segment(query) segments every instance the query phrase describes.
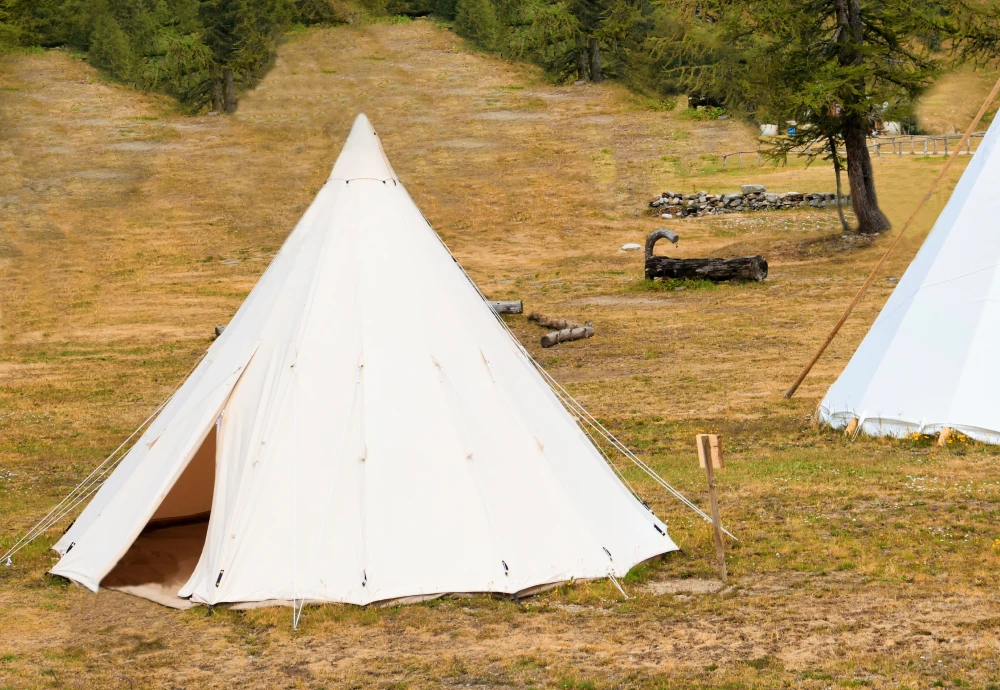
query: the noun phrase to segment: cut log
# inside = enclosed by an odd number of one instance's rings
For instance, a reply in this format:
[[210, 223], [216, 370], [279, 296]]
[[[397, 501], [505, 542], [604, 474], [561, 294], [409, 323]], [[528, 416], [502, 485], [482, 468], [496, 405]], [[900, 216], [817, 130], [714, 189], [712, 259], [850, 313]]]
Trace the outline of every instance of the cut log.
[[490, 301], [489, 304], [494, 311], [499, 314], [523, 314], [523, 302], [519, 300], [517, 301]]
[[708, 259], [677, 259], [659, 256], [653, 256], [646, 259], [645, 266], [646, 279], [662, 278], [669, 279], [702, 279], [718, 282], [731, 280], [744, 281], [761, 281], [766, 278], [768, 270], [767, 262], [761, 255], [727, 259], [716, 258]]
[[553, 317], [536, 313], [531, 313], [528, 317], [529, 321], [536, 323], [540, 326], [560, 330], [570, 329], [580, 327], [585, 324], [574, 323], [562, 318]]
[[588, 324], [587, 325], [555, 331], [547, 334], [541, 338], [541, 345], [545, 348], [551, 347], [559, 343], [588, 338], [594, 336], [594, 329], [592, 325]]

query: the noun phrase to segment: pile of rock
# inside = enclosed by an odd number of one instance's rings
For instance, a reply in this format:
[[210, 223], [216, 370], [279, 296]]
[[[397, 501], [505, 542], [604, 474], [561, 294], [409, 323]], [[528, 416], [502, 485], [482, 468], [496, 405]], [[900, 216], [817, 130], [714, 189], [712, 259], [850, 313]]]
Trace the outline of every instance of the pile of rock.
[[[764, 185], [748, 184], [741, 187], [741, 192], [717, 195], [702, 191], [695, 194], [679, 194], [669, 191], [664, 192], [649, 203], [653, 214], [665, 218], [696, 216], [725, 213], [786, 209], [797, 207], [836, 207], [836, 193], [808, 193], [804, 194], [796, 192], [768, 193]], [[845, 207], [850, 205], [850, 195], [842, 197], [842, 203]]]

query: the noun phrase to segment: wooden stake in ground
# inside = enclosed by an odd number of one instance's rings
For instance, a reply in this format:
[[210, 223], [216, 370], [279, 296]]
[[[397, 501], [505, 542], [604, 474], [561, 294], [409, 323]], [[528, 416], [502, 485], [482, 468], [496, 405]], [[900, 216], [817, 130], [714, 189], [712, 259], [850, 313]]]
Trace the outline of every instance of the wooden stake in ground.
[[952, 434], [952, 430], [949, 426], [945, 426], [941, 428], [937, 442], [937, 446], [946, 446]]
[[[709, 493], [714, 536], [720, 578], [724, 584], [728, 578], [722, 535], [722, 528], [714, 476], [713, 462], [707, 461], [705, 464]], [[707, 459], [713, 457], [708, 433], [697, 436], [701, 456]]]

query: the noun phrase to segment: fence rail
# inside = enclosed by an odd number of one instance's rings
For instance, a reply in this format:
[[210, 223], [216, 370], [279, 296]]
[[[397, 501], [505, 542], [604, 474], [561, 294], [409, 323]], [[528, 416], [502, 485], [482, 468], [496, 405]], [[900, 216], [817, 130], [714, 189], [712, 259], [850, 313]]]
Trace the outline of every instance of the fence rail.
[[[902, 135], [887, 137], [875, 137], [869, 141], [867, 148], [880, 158], [888, 147], [888, 155], [921, 155], [925, 156], [938, 155], [949, 155], [949, 141], [960, 141], [962, 134], [948, 134], [946, 135]], [[721, 154], [722, 168], [727, 170], [728, 158], [737, 157], [739, 169], [744, 167], [744, 155], [756, 158], [757, 167], [761, 167], [765, 156], [760, 149], [754, 151], [744, 151]], [[803, 149], [789, 152], [790, 155], [811, 158], [827, 154], [826, 147], [810, 145]], [[973, 139], [981, 140], [986, 132], [980, 131], [972, 134], [959, 154], [970, 155], [978, 149], [978, 144], [973, 147]], [[787, 153], [786, 155], [782, 165], [787, 165]], [[846, 155], [846, 151], [837, 151]]]

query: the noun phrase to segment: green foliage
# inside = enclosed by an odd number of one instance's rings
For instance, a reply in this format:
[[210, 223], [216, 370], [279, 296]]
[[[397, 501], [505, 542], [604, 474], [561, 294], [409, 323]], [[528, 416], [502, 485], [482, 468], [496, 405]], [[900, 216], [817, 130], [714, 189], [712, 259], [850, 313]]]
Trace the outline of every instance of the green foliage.
[[106, 70], [116, 77], [123, 79], [131, 77], [136, 59], [128, 38], [122, 30], [114, 17], [109, 15], [103, 15], [98, 18], [95, 24], [93, 32], [90, 36], [90, 48], [88, 54], [89, 59], [94, 65]]
[[497, 16], [496, 9], [492, 0], [457, 0], [455, 14], [454, 29], [461, 36], [468, 38], [487, 50], [497, 49], [501, 36], [501, 28]]
[[[861, 120], [869, 130], [880, 121], [912, 121], [915, 102], [950, 60], [989, 56], [997, 52], [996, 16], [987, 3], [970, 4], [962, 0], [884, 0], [865, 2], [854, 0], [766, 0], [751, 5], [737, 0], [688, 1], [663, 8], [658, 24], [662, 33], [650, 41], [651, 54], [660, 65], [667, 88], [710, 96], [726, 104], [728, 109], [760, 122], [781, 123], [791, 119], [800, 123], [795, 136], [779, 139], [776, 153], [831, 138], [842, 142], [845, 126]], [[848, 4], [857, 6], [857, 25], [852, 25], [846, 15]], [[949, 36], [949, 53], [942, 52], [941, 36]]]
[[213, 83], [226, 70], [232, 71], [237, 88], [252, 88], [271, 64], [278, 39], [284, 30], [296, 25], [339, 22], [339, 16], [333, 0], [0, 0], [0, 55], [22, 46], [70, 46], [86, 53], [89, 61], [118, 79], [142, 88], [166, 92], [196, 110], [209, 105]]
[[18, 48], [20, 44], [20, 29], [12, 20], [9, 0], [0, 0], [0, 56], [8, 54], [12, 52]]

